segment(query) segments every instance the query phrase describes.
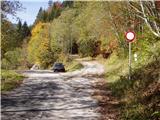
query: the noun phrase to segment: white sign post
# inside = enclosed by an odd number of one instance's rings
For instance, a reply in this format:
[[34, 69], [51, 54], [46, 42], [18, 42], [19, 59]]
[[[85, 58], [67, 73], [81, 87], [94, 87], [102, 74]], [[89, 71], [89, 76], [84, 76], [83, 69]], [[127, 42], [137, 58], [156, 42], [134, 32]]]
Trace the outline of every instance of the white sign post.
[[127, 40], [129, 43], [129, 80], [131, 80], [131, 44], [132, 42], [135, 38], [135, 33], [132, 31], [128, 31], [125, 36]]

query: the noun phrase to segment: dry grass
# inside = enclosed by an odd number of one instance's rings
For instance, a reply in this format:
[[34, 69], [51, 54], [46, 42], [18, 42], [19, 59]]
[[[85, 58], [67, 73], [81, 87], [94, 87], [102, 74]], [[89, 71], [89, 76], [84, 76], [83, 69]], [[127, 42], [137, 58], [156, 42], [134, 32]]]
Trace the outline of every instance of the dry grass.
[[101, 118], [100, 116], [99, 120], [118, 120], [119, 112], [118, 108], [119, 106], [119, 101], [114, 97], [113, 96], [111, 91], [107, 85], [108, 84], [104, 79], [100, 78], [99, 78], [96, 83], [95, 83], [93, 87], [95, 90], [94, 94], [91, 96], [94, 98], [98, 101], [100, 108], [96, 111], [100, 113], [101, 113]]
[[[120, 106], [119, 105], [120, 113], [119, 120], [159, 120], [160, 116], [160, 94], [159, 96], [160, 90], [160, 42], [156, 42], [156, 48], [150, 47], [149, 53], [145, 53], [144, 51], [138, 51], [140, 52], [136, 54], [143, 54], [146, 56], [140, 56], [137, 62], [133, 61], [132, 62], [132, 77], [131, 75], [132, 80], [128, 80], [128, 58], [121, 58], [117, 56], [117, 55], [113, 53], [110, 57], [109, 59], [103, 59], [100, 57], [96, 59], [105, 65], [106, 71], [104, 77], [107, 81], [107, 85], [106, 92], [108, 91], [108, 88], [110, 88], [112, 92], [112, 96], [116, 96], [114, 97], [119, 100]], [[105, 107], [102, 109], [106, 109]]]
[[9, 70], [2, 70], [1, 73], [1, 90], [2, 92], [7, 91], [9, 91], [17, 87], [21, 84], [23, 79], [24, 79], [24, 76], [21, 75], [13, 71]]

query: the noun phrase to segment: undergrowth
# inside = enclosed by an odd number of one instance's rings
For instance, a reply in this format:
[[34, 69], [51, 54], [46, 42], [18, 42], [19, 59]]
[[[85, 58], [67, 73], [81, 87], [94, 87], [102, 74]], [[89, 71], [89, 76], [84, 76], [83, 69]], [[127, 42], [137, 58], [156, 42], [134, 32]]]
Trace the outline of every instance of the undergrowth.
[[[113, 95], [119, 99], [120, 103], [120, 113], [121, 113], [119, 117], [120, 120], [159, 120], [160, 118], [160, 94], [159, 96], [160, 90], [160, 42], [157, 42], [154, 47], [152, 45], [147, 47], [151, 49], [147, 51], [140, 51], [136, 53], [139, 55], [138, 61], [132, 61], [132, 69], [131, 80], [128, 80], [128, 58], [119, 57], [114, 52], [107, 60], [101, 59], [98, 60], [105, 65], [106, 72], [104, 77], [107, 81], [107, 83], [112, 91]], [[144, 56], [139, 56], [142, 55]]]
[[10, 70], [1, 70], [1, 91], [4, 92], [5, 91], [9, 91], [17, 87], [21, 84], [23, 79], [24, 79], [24, 75], [23, 77], [22, 75]]
[[60, 58], [56, 61], [58, 62], [62, 62], [65, 66], [66, 71], [70, 71], [69, 72], [77, 70], [83, 68], [83, 65], [75, 59], [78, 59], [80, 57], [77, 55], [69, 55], [71, 56], [67, 55], [69, 56], [62, 54], [58, 57]]
[[155, 61], [154, 61], [146, 65], [142, 68], [135, 70], [133, 74], [132, 75], [132, 80], [128, 80], [128, 78], [127, 77], [123, 77], [119, 80], [116, 82], [110, 84], [111, 90], [112, 88], [113, 95], [117, 96], [121, 101], [121, 106], [122, 114], [121, 119], [124, 120], [158, 120], [158, 117], [160, 117], [159, 106], [160, 101], [160, 97], [158, 93], [160, 92], [160, 59]]
[[83, 68], [83, 65], [77, 61], [74, 60], [68, 63], [66, 63], [66, 70], [71, 72], [72, 71], [73, 71]]

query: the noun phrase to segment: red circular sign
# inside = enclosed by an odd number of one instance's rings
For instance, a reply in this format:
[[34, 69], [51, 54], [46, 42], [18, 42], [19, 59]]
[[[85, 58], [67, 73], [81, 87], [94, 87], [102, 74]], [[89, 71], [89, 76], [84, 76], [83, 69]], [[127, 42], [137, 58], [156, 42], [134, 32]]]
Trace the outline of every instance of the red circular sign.
[[126, 32], [125, 36], [128, 42], [132, 42], [135, 38], [135, 33], [133, 31], [130, 31]]

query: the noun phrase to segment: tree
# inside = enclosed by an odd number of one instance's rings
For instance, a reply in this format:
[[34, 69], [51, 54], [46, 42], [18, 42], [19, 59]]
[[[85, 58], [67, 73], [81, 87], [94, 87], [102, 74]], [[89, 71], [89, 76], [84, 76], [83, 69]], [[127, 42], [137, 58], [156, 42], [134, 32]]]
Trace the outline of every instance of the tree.
[[41, 6], [36, 17], [34, 24], [36, 24], [40, 21], [42, 21], [43, 17], [42, 19], [43, 14], [43, 10]]
[[47, 22], [48, 15], [47, 11], [43, 10], [42, 15], [42, 22]]
[[70, 7], [73, 7], [73, 3], [75, 2], [72, 1], [63, 1], [62, 6], [63, 4], [64, 9], [66, 7], [72, 8]]
[[52, 7], [53, 3], [53, 1], [51, 0], [49, 0], [48, 3], [49, 8]]
[[19, 32], [21, 32], [22, 28], [22, 24], [20, 20], [19, 19], [17, 26], [18, 33]]
[[5, 69], [17, 69], [20, 65], [22, 58], [22, 52], [20, 48], [15, 48], [13, 50], [9, 51], [8, 51], [5, 53], [3, 58], [2, 59], [2, 68]]
[[17, 34], [17, 40], [19, 44], [19, 46], [20, 48], [23, 42], [24, 37], [23, 34], [23, 27], [21, 21], [19, 19], [16, 30]]
[[[59, 49], [60, 47], [61, 49], [64, 54], [69, 54], [67, 53], [71, 52], [72, 44], [74, 42], [73, 39], [74, 41], [74, 36], [72, 34], [74, 30], [72, 30], [72, 24], [75, 14], [75, 10], [72, 9], [68, 10], [67, 10], [62, 13], [61, 16], [60, 16], [52, 22], [51, 33], [52, 33], [51, 36], [51, 47], [55, 48], [54, 47], [55, 45], [54, 45], [56, 41], [56, 46], [57, 44]], [[52, 42], [54, 43], [52, 47]]]
[[11, 15], [15, 17], [16, 17], [16, 11], [18, 11], [22, 10], [22, 4], [18, 1], [10, 1], [2, 0], [1, 3], [1, 12], [2, 16], [0, 17], [5, 18], [7, 14]]
[[28, 26], [26, 21], [25, 21], [22, 27], [22, 32], [23, 40], [26, 36], [27, 37], [31, 35], [30, 30]]
[[55, 56], [54, 52], [51, 51], [50, 45], [49, 32], [48, 33], [49, 29], [49, 25], [46, 23], [38, 22], [40, 23], [36, 24], [32, 30], [32, 35], [28, 45], [28, 58], [29, 62], [33, 64], [37, 63], [43, 68], [47, 68], [47, 67], [55, 62]]
[[54, 2], [50, 11], [49, 10], [48, 18], [49, 16], [49, 21], [53, 20], [55, 18], [59, 17], [61, 13], [62, 9], [62, 7], [61, 3], [58, 2]]
[[50, 48], [49, 39], [46, 37], [45, 37], [38, 48], [37, 60], [39, 64], [40, 62], [40, 66], [43, 68], [46, 68], [52, 65], [55, 61], [54, 53], [50, 51], [52, 50]]
[[3, 55], [8, 51], [10, 51], [14, 49], [14, 48], [19, 46], [19, 43], [17, 37], [18, 33], [17, 33], [15, 28], [12, 24], [12, 23], [6, 20], [2, 20], [1, 27], [1, 46], [2, 58], [4, 57]]
[[129, 2], [130, 6], [131, 6], [133, 11], [135, 12], [136, 16], [137, 16], [143, 20], [145, 20], [143, 21], [147, 24], [146, 25], [149, 29], [155, 36], [160, 37], [160, 20], [159, 22], [160, 14], [158, 10], [157, 11], [158, 7], [155, 1], [154, 0], [148, 1], [144, 1], [140, 0], [139, 2]]

